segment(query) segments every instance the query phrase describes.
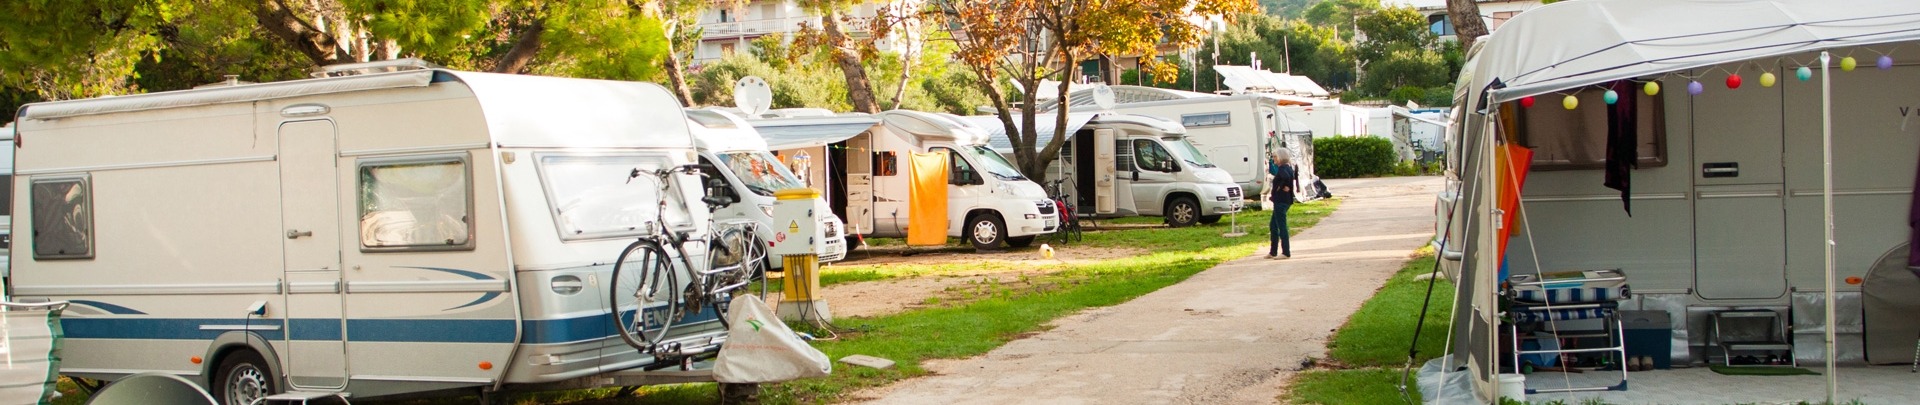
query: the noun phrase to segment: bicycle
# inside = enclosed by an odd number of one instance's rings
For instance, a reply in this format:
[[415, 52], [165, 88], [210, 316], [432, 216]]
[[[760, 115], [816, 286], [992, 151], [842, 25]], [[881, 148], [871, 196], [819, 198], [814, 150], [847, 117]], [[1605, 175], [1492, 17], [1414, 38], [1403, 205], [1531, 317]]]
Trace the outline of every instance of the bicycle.
[[[712, 308], [723, 330], [728, 327], [725, 314], [733, 292], [748, 285], [764, 274], [766, 247], [756, 236], [753, 223], [733, 224], [721, 228], [710, 215], [703, 233], [696, 236], [691, 230], [679, 231], [669, 229], [666, 218], [667, 198], [661, 198], [655, 221], [644, 224], [643, 234], [625, 248], [614, 263], [609, 290], [610, 317], [623, 340], [632, 347], [661, 359], [694, 355], [678, 343], [666, 340], [677, 322]], [[650, 171], [635, 168], [629, 175], [628, 182], [641, 178], [652, 178], [664, 193], [671, 192], [671, 176], [675, 174], [701, 174], [697, 164]], [[714, 189], [725, 185], [715, 178], [706, 184], [708, 190], [701, 199], [710, 213], [736, 202]], [[694, 242], [705, 244], [708, 250], [704, 266], [696, 267], [686, 245]], [[682, 285], [675, 263], [676, 259], [690, 279]]]
[[1077, 213], [1077, 204], [1073, 201], [1072, 196], [1065, 192], [1062, 186], [1066, 179], [1057, 179], [1049, 182], [1049, 198], [1055, 203], [1060, 224], [1055, 233], [1060, 243], [1075, 242], [1083, 240], [1082, 229]]

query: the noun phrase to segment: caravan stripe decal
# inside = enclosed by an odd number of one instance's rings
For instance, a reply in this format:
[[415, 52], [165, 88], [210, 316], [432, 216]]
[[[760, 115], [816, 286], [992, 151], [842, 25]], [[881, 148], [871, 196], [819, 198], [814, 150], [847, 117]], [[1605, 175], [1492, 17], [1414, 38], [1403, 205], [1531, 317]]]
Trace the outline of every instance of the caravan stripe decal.
[[[406, 266], [399, 266], [402, 268], [409, 268], [444, 272], [467, 277], [477, 280], [490, 281], [497, 281], [497, 279], [482, 273], [466, 270], [446, 268]], [[474, 306], [489, 301], [502, 295], [500, 292], [487, 292], [477, 299], [466, 304], [450, 308], [442, 311], [447, 311]]]
[[[346, 340], [355, 342], [487, 343], [513, 343], [513, 321], [502, 319], [362, 319], [345, 321]], [[60, 320], [69, 339], [211, 340], [231, 330], [203, 330], [201, 326], [279, 325], [285, 328], [290, 324], [283, 319], [255, 319], [250, 322], [239, 318], [152, 318], [130, 317], [66, 317]], [[524, 344], [554, 344], [610, 338], [614, 336], [613, 324], [605, 314], [550, 320], [528, 320], [520, 322], [525, 334]], [[312, 341], [339, 340], [342, 332], [341, 320], [329, 318], [297, 318], [290, 321], [292, 340]], [[680, 325], [710, 322], [717, 319], [712, 310], [684, 318]], [[253, 330], [255, 334], [269, 340], [283, 340], [288, 335], [281, 330]]]

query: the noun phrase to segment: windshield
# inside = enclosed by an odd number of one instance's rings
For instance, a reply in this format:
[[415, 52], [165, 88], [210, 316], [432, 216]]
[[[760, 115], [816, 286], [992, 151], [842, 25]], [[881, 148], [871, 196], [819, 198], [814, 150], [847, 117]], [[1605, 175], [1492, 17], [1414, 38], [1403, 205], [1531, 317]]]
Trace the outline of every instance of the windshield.
[[1167, 145], [1172, 154], [1191, 165], [1202, 168], [1208, 168], [1217, 167], [1208, 160], [1207, 157], [1195, 148], [1191, 143], [1184, 139], [1178, 139], [1171, 138], [1162, 140]]
[[[562, 239], [567, 240], [637, 235], [648, 229], [646, 225], [660, 220], [658, 211], [663, 200], [670, 207], [686, 207], [679, 192], [664, 192], [657, 178], [648, 173], [666, 166], [666, 158], [653, 156], [541, 156], [539, 161]], [[684, 209], [668, 209], [665, 218], [671, 228], [691, 226], [692, 218]], [[637, 169], [644, 174], [630, 179], [630, 174]]]
[[1010, 163], [1000, 154], [982, 145], [975, 145], [964, 149], [968, 155], [972, 155], [977, 166], [1000, 179], [1011, 181], [1027, 179]]
[[744, 186], [756, 194], [764, 196], [773, 196], [775, 191], [807, 187], [781, 163], [776, 158], [763, 151], [742, 151], [738, 152], [721, 153], [717, 155], [720, 161]]

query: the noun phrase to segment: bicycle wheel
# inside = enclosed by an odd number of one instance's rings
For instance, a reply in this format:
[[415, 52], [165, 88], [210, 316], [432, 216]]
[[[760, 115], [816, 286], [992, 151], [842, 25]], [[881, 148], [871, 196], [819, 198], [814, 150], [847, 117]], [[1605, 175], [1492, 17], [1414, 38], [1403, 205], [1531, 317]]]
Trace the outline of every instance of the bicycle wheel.
[[758, 275], [764, 274], [765, 250], [760, 239], [748, 228], [727, 228], [719, 232], [711, 246], [708, 256], [708, 268], [710, 273], [706, 275], [703, 286], [708, 304], [715, 312], [723, 327], [729, 326], [726, 322], [726, 310], [731, 300], [733, 292], [746, 286]]
[[609, 291], [610, 316], [618, 333], [627, 344], [643, 351], [651, 351], [666, 336], [673, 323], [681, 317], [677, 275], [663, 248], [653, 241], [640, 240], [629, 245], [618, 257], [613, 269]]

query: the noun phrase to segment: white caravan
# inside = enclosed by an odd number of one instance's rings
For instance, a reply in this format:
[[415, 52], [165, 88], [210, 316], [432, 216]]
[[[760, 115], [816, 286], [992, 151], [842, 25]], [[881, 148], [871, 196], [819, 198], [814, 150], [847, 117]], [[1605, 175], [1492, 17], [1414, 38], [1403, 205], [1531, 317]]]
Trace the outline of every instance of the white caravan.
[[[1621, 307], [1671, 314], [1673, 364], [1721, 363], [1727, 357], [1766, 355], [1714, 344], [1715, 315], [1734, 311], [1771, 328], [1802, 364], [1913, 364], [1920, 327], [1920, 281], [1909, 266], [1920, 128], [1914, 121], [1920, 58], [1887, 50], [1920, 47], [1920, 3], [1861, 0], [1780, 0], [1745, 2], [1670, 2], [1659, 0], [1599, 0], [1556, 3], [1527, 11], [1475, 45], [1456, 92], [1458, 126], [1449, 134], [1449, 188], [1458, 190], [1447, 228], [1447, 263], [1461, 289], [1456, 302], [1454, 352], [1471, 368], [1479, 392], [1495, 392], [1497, 320], [1497, 274], [1618, 268], [1631, 284], [1632, 298]], [[1631, 215], [1620, 191], [1604, 187], [1609, 108], [1631, 108], [1636, 137], [1629, 145], [1639, 168], [1629, 171]], [[1532, 148], [1533, 158], [1516, 209], [1499, 207], [1502, 179], [1509, 171], [1492, 154], [1509, 143]], [[1603, 101], [1603, 85], [1630, 79], [1629, 90], [1619, 92], [1633, 107], [1609, 107]], [[1502, 216], [1518, 216], [1504, 257], [1497, 251]], [[1751, 79], [1737, 89], [1719, 84], [1735, 72]], [[1579, 97], [1576, 110], [1560, 108], [1563, 95]], [[1531, 109], [1519, 105], [1525, 96], [1541, 98]], [[1859, 57], [1859, 69], [1845, 69], [1847, 56]], [[1658, 95], [1646, 96], [1646, 83], [1658, 83]], [[1777, 84], [1751, 78], [1777, 74]], [[1743, 336], [1770, 338], [1749, 328]]]
[[835, 213], [846, 219], [850, 234], [884, 237], [903, 237], [911, 221], [908, 171], [909, 159], [912, 153], [949, 152], [950, 172], [947, 207], [949, 236], [962, 238], [978, 250], [995, 250], [1003, 243], [1015, 247], [1027, 247], [1037, 236], [1055, 231], [1060, 223], [1054, 205], [1039, 185], [1023, 176], [1007, 159], [987, 147], [987, 134], [946, 115], [897, 109], [872, 116], [848, 116], [776, 119], [751, 121], [790, 165], [803, 165], [810, 185], [822, 189]]
[[[715, 218], [726, 220], [743, 220], [756, 222], [755, 235], [762, 241], [772, 241], [777, 227], [783, 228], [786, 224], [776, 222], [773, 217], [774, 191], [806, 186], [768, 150], [767, 143], [747, 122], [728, 112], [700, 109], [686, 110], [697, 149], [703, 177], [709, 181], [716, 179], [727, 184], [715, 190], [723, 190], [737, 203], [714, 211]], [[826, 215], [819, 218], [826, 239], [815, 245], [820, 263], [837, 261], [845, 258], [847, 247], [842, 232], [844, 225], [838, 216]], [[769, 257], [770, 268], [783, 268], [783, 261]], [[815, 198], [816, 204], [825, 212], [830, 212], [824, 199]]]
[[[19, 302], [66, 301], [64, 375], [111, 380], [146, 371], [185, 376], [234, 405], [277, 392], [344, 393], [360, 398], [448, 390], [469, 394], [601, 380], [614, 371], [679, 365], [641, 354], [616, 335], [606, 299], [611, 263], [642, 229], [698, 232], [710, 218], [704, 207], [681, 209], [703, 197], [696, 175], [675, 174], [671, 192], [629, 174], [696, 163], [682, 107], [655, 84], [420, 69], [26, 105], [19, 113], [17, 167], [12, 203], [34, 214], [13, 218], [34, 235], [15, 255], [11, 291]], [[725, 338], [712, 310], [682, 318], [676, 340], [690, 351], [709, 349]], [[667, 224], [655, 225], [662, 206]]]
[[[1280, 109], [1300, 102], [1269, 94], [1247, 94], [1226, 96], [1140, 86], [1120, 85], [1109, 87], [1115, 95], [1115, 105], [1104, 111], [1096, 105], [1092, 90], [1077, 92], [1071, 96], [1069, 116], [1083, 112], [1108, 112], [1149, 116], [1180, 123], [1186, 130], [1186, 139], [1222, 170], [1251, 197], [1263, 195], [1269, 183], [1267, 170], [1269, 153], [1276, 148], [1288, 148], [1293, 163], [1299, 168], [1301, 185], [1310, 185], [1318, 179], [1314, 169], [1312, 139], [1316, 134], [1309, 127], [1280, 113]], [[1315, 200], [1320, 193], [1310, 187], [1302, 187], [1297, 193], [1297, 201]], [[1040, 110], [1055, 110], [1051, 104]], [[1001, 127], [996, 123], [988, 128]]]
[[[13, 154], [9, 153], [0, 154], [0, 302], [10, 301], [10, 296], [7, 290], [10, 277], [10, 267], [8, 261], [11, 242], [11, 218], [12, 204], [8, 203], [11, 191], [13, 168]], [[0, 127], [0, 142], [11, 144], [14, 138], [14, 132], [12, 122]]]
[[[1212, 223], [1244, 206], [1243, 190], [1226, 171], [1218, 167], [1193, 144], [1187, 141], [1185, 129], [1174, 122], [1144, 115], [1120, 114], [1070, 113], [1067, 118], [1069, 138], [1047, 171], [1048, 183], [1065, 178], [1062, 188], [1073, 196], [1080, 211], [1099, 217], [1136, 216], [1161, 216], [1173, 227]], [[999, 118], [995, 116], [962, 117], [974, 125], [992, 129], [994, 147], [1011, 152], [1012, 145]], [[1052, 139], [1057, 122], [1055, 114], [1036, 115], [1037, 145], [1044, 145]]]

